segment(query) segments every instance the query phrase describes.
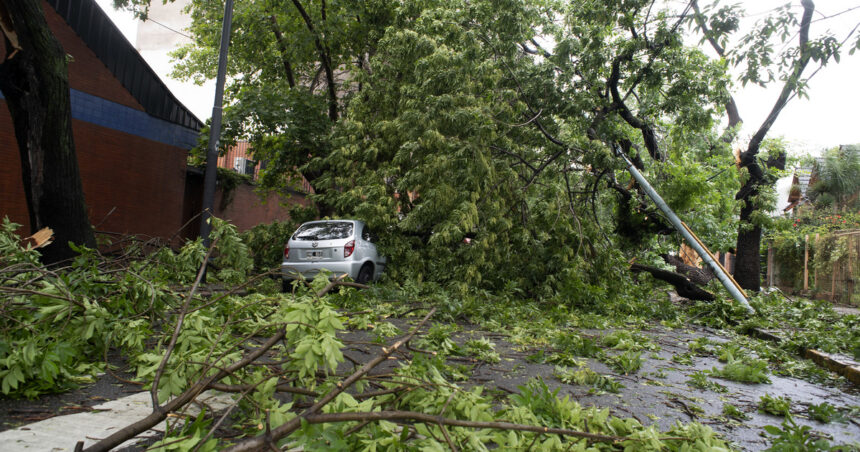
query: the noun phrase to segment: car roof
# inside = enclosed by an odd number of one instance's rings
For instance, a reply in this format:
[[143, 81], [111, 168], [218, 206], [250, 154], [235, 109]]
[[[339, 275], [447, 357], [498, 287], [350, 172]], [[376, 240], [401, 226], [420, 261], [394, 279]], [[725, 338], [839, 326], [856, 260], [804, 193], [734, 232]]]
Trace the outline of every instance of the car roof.
[[302, 223], [302, 225], [307, 224], [327, 223], [338, 222], [351, 222], [360, 224], [364, 224], [365, 223], [361, 220], [349, 219], [331, 219], [327, 220], [315, 220]]

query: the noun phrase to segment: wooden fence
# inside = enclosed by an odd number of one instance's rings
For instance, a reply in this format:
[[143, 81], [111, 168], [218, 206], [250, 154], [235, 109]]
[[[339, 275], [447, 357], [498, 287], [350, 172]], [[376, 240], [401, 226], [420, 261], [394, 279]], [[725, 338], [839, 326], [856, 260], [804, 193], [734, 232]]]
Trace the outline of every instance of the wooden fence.
[[816, 234], [805, 238], [794, 247], [774, 246], [769, 247], [767, 259], [767, 286], [778, 287], [785, 292], [798, 293], [815, 298], [828, 300], [847, 305], [860, 306], [860, 288], [856, 282], [860, 277], [860, 266], [858, 262], [860, 255], [860, 230], [848, 230], [825, 235]]

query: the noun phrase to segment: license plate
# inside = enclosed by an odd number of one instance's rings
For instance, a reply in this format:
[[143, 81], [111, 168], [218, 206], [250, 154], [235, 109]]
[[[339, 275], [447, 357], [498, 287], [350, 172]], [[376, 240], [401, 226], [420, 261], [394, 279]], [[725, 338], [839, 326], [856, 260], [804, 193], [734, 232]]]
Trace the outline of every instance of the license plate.
[[309, 251], [306, 253], [306, 257], [309, 258], [321, 258], [322, 256], [322, 251]]

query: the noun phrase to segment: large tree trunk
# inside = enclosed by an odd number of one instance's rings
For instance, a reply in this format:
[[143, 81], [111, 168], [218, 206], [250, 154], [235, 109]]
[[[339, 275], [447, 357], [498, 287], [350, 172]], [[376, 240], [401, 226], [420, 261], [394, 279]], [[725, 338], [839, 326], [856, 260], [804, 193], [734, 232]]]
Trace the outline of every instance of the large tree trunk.
[[752, 188], [743, 199], [744, 204], [741, 210], [737, 240], [735, 264], [733, 275], [738, 284], [744, 289], [756, 291], [760, 291], [760, 245], [762, 229], [759, 225], [750, 224], [750, 218], [754, 210], [753, 203], [749, 200], [758, 193], [758, 188]]
[[55, 242], [42, 250], [44, 263], [53, 263], [75, 256], [74, 252], [68, 245], [69, 241], [89, 246], [95, 246], [94, 236], [87, 214], [72, 134], [68, 67], [64, 50], [49, 29], [39, 0], [4, 0], [0, 7], [0, 13], [4, 21], [4, 37], [7, 57], [0, 64], [0, 85], [12, 117], [21, 160], [23, 183], [28, 206], [31, 230], [36, 231], [44, 227], [51, 227], [55, 233]]

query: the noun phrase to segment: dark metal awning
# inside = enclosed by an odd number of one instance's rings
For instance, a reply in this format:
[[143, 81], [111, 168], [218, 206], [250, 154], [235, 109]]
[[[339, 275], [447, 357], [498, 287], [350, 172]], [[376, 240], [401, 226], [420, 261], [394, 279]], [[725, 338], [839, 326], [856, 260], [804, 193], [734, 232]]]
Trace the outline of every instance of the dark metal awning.
[[143, 106], [146, 112], [152, 116], [195, 130], [202, 129], [202, 122], [178, 100], [99, 6], [92, 0], [47, 0], [47, 2], [83, 40], [86, 44], [107, 67], [138, 102]]

